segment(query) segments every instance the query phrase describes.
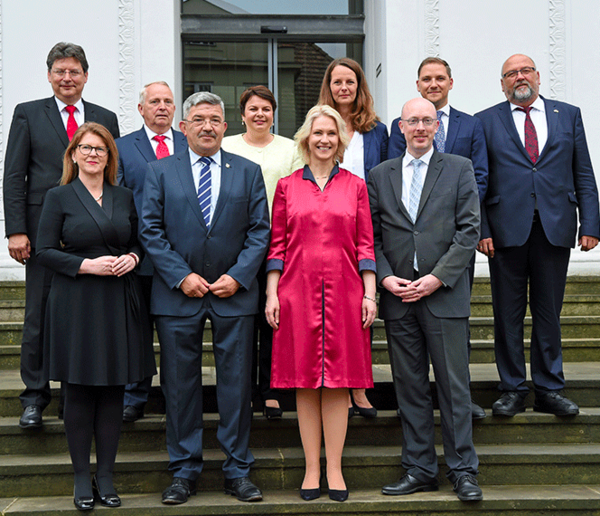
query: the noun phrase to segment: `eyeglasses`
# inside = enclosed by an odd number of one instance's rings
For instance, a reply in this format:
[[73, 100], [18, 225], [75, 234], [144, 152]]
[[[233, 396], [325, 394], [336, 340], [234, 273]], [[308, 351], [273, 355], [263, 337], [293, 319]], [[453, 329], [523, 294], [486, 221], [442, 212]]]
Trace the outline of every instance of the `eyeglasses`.
[[511, 70], [507, 72], [502, 75], [502, 78], [507, 79], [513, 79], [517, 77], [520, 72], [523, 76], [530, 76], [537, 70], [533, 67], [524, 67], [524, 68], [517, 70]]
[[224, 121], [219, 118], [205, 118], [195, 117], [191, 120], [184, 120], [184, 122], [189, 123], [193, 128], [204, 127], [207, 123], [211, 125], [211, 127], [215, 128], [220, 126]]
[[52, 73], [58, 77], [63, 78], [67, 73], [72, 78], [77, 78], [84, 74], [82, 70], [68, 70], [56, 69], [51, 71], [53, 72]]
[[411, 127], [416, 126], [417, 126], [419, 122], [422, 122], [424, 126], [429, 127], [430, 127], [437, 121], [437, 117], [436, 119], [428, 117], [427, 117], [422, 119], [414, 118], [407, 119], [403, 119], [401, 120]]
[[77, 147], [81, 153], [86, 156], [91, 154], [92, 150], [96, 152], [97, 156], [102, 157], [106, 156], [109, 152], [106, 147], [96, 147], [85, 144], [78, 144]]

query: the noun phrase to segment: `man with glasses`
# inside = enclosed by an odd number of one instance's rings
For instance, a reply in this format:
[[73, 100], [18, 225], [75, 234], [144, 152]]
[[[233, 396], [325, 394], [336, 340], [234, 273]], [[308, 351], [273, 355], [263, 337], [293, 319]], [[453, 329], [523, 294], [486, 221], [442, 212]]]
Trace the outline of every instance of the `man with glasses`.
[[223, 100], [211, 93], [199, 91], [185, 100], [180, 128], [186, 137], [189, 148], [166, 158], [149, 163], [145, 181], [140, 229], [140, 239], [154, 265], [151, 305], [161, 347], [161, 384], [166, 401], [167, 443], [173, 480], [161, 497], [164, 504], [182, 504], [196, 492], [197, 481], [203, 468], [202, 449], [203, 428], [202, 341], [205, 322], [210, 318], [217, 378], [216, 391], [220, 420], [216, 435], [227, 458], [222, 468], [225, 479], [225, 491], [243, 501], [259, 501], [263, 494], [248, 478], [250, 467], [254, 461], [250, 451], [252, 338], [255, 315], [258, 311], [258, 283], [256, 277], [269, 244], [270, 224], [266, 194], [260, 166], [244, 158], [220, 150], [226, 127]]
[[373, 225], [378, 284], [381, 288], [379, 316], [384, 319], [394, 385], [402, 421], [402, 466], [407, 472], [399, 481], [382, 487], [385, 495], [406, 495], [420, 491], [438, 490], [438, 461], [435, 447], [433, 406], [429, 378], [429, 362], [433, 366], [441, 416], [445, 461], [449, 469], [447, 475], [461, 501], [481, 501], [482, 493], [477, 481], [478, 460], [473, 444], [468, 369], [467, 337], [470, 306], [468, 266], [479, 240], [480, 211], [477, 186], [471, 161], [460, 156], [439, 153], [432, 146], [439, 124], [434, 105], [426, 99], [416, 98], [404, 104], [400, 126], [407, 144], [406, 153], [383, 163], [370, 171], [368, 186]]
[[[453, 80], [449, 64], [443, 59], [436, 57], [428, 57], [421, 62], [418, 69], [417, 89], [422, 97], [433, 103], [436, 109], [440, 126], [434, 138], [434, 146], [438, 152], [452, 153], [472, 160], [479, 193], [480, 203], [483, 199], [487, 189], [488, 168], [486, 142], [481, 123], [477, 118], [457, 110], [449, 105], [449, 93], [453, 86]], [[400, 117], [392, 122], [388, 151], [388, 159], [400, 156], [406, 150], [406, 141], [399, 127]], [[483, 408], [472, 401], [472, 416], [474, 420], [484, 419], [486, 414]], [[469, 278], [471, 291], [474, 279], [475, 254], [469, 265]], [[471, 347], [470, 335], [466, 343], [470, 355]]]
[[487, 143], [489, 162], [489, 177], [487, 194], [482, 207], [482, 231], [478, 249], [489, 257], [495, 332], [495, 353], [502, 395], [492, 406], [494, 416], [511, 416], [524, 411], [527, 393], [523, 333], [528, 294], [532, 320], [530, 355], [531, 373], [535, 393], [534, 410], [569, 417], [579, 412], [578, 406], [560, 393], [565, 384], [562, 363], [560, 317], [571, 249], [578, 242], [583, 252], [596, 248], [600, 231], [598, 192], [589, 154], [580, 109], [571, 105], [539, 96], [540, 76], [532, 59], [518, 53], [506, 60], [501, 71], [501, 87], [507, 100], [477, 114], [483, 125]]
[[88, 77], [88, 63], [83, 49], [78, 45], [62, 42], [56, 44], [50, 51], [47, 58], [48, 78], [54, 93], [53, 97], [19, 104], [15, 108], [7, 145], [4, 172], [3, 194], [4, 198], [5, 228], [10, 256], [20, 263], [26, 265], [26, 305], [21, 347], [21, 377], [26, 387], [20, 396], [23, 412], [19, 422], [20, 428], [36, 428], [42, 426], [42, 412], [51, 400], [50, 387], [44, 368], [43, 344], [41, 336], [44, 324], [45, 304], [50, 285], [51, 273], [39, 265], [35, 256], [37, 229], [45, 194], [51, 188], [58, 185], [62, 174], [64, 152], [75, 131], [82, 123], [92, 121], [104, 125], [116, 139], [119, 135], [117, 118], [114, 113], [101, 107], [82, 100], [82, 92]]

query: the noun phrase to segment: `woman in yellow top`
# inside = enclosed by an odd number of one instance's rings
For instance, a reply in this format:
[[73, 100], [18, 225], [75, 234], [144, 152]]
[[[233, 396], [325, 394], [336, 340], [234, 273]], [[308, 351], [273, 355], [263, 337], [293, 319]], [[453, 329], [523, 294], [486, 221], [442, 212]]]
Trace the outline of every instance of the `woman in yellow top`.
[[[272, 208], [274, 192], [279, 179], [288, 176], [296, 170], [304, 166], [293, 140], [271, 133], [277, 103], [273, 94], [266, 86], [258, 85], [247, 88], [240, 96], [240, 107], [242, 122], [246, 128], [246, 133], [225, 137], [222, 142], [222, 148], [227, 151], [244, 157], [260, 165], [265, 183], [270, 212]], [[269, 419], [278, 419], [282, 415], [277, 392], [270, 389], [271, 356], [273, 329], [267, 324], [264, 313], [266, 284], [265, 264], [258, 275], [260, 298], [260, 308], [256, 323], [258, 327], [258, 342], [254, 342], [254, 356], [258, 356], [258, 393], [264, 404], [264, 414]]]

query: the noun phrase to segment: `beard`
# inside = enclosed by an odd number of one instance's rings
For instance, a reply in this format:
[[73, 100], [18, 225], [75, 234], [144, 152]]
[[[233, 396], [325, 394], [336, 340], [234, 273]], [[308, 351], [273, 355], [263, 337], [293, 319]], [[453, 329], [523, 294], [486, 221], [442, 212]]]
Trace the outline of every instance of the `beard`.
[[[529, 100], [535, 93], [531, 86], [527, 83], [522, 83], [514, 87], [512, 94], [513, 100], [520, 101], [518, 102]], [[525, 85], [526, 89], [520, 89]]]

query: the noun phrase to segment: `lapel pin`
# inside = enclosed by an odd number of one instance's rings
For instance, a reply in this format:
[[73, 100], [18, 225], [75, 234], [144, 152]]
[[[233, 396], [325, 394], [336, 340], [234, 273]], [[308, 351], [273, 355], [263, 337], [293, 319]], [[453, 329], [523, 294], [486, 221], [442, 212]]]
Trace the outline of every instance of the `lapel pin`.
[[225, 168], [230, 168], [230, 164], [228, 163], [227, 162], [225, 166], [227, 167]]

